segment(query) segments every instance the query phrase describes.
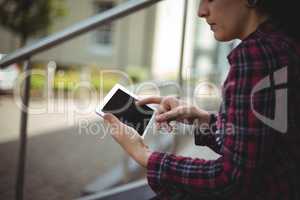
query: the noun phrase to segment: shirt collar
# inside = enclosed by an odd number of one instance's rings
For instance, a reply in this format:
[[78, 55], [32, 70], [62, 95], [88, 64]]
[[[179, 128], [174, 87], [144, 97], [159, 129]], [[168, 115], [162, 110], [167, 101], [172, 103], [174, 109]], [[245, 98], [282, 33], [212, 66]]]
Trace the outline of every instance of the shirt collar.
[[227, 57], [230, 64], [232, 64], [237, 51], [238, 51], [241, 46], [245, 42], [254, 38], [260, 38], [264, 36], [268, 35], [273, 32], [278, 30], [273, 20], [271, 19], [267, 19], [258, 26], [258, 28], [244, 39], [241, 42], [238, 46], [233, 49]]

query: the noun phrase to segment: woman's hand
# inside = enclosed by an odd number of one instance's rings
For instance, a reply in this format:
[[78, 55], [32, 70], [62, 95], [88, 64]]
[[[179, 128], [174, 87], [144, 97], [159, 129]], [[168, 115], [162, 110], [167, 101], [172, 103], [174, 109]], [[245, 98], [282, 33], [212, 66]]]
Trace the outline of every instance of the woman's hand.
[[137, 102], [137, 105], [141, 106], [147, 104], [159, 104], [159, 106], [156, 113], [156, 122], [160, 124], [161, 123], [167, 123], [171, 121], [175, 121], [182, 122], [187, 124], [191, 124], [195, 122], [196, 119], [199, 124], [205, 123], [209, 124], [210, 116], [210, 115], [207, 111], [199, 109], [196, 106], [188, 105], [184, 102], [177, 99], [177, 98], [170, 96], [166, 96], [168, 97], [149, 97], [141, 100]]
[[111, 114], [105, 114], [104, 117], [105, 122], [107, 122], [110, 126], [110, 130], [109, 131], [112, 136], [122, 147], [133, 159], [141, 165], [141, 166], [146, 167], [147, 165], [148, 160], [151, 154], [151, 152], [148, 147], [144, 144], [142, 139], [138, 133], [132, 128], [120, 122], [118, 118]]

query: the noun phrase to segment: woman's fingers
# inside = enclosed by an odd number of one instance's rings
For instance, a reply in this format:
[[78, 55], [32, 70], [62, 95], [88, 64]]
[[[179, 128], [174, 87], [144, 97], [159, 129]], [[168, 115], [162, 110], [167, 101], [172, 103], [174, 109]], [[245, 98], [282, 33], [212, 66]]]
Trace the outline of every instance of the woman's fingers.
[[140, 100], [136, 102], [136, 105], [141, 106], [147, 104], [160, 104], [162, 101], [162, 97], [147, 97], [149, 98], [145, 98]]
[[118, 143], [120, 143], [119, 139], [118, 138], [122, 132], [122, 125], [118, 118], [113, 115], [114, 114], [106, 113], [103, 117], [105, 122], [109, 124], [112, 127], [109, 129], [109, 133], [113, 136], [113, 138], [117, 140]]
[[109, 123], [110, 124], [116, 124], [120, 122], [119, 119], [112, 114], [110, 113], [106, 113], [103, 117], [105, 121]]
[[168, 111], [166, 109], [163, 105], [161, 105], [157, 108], [156, 113], [156, 115], [159, 115]]
[[172, 127], [168, 122], [158, 122], [160, 123], [156, 123], [156, 128], [159, 130], [165, 130], [169, 132], [171, 132], [173, 128]]
[[160, 114], [156, 116], [156, 121], [159, 122], [171, 121], [176, 120], [180, 113], [179, 114], [178, 109], [175, 109], [171, 110], [167, 112]]

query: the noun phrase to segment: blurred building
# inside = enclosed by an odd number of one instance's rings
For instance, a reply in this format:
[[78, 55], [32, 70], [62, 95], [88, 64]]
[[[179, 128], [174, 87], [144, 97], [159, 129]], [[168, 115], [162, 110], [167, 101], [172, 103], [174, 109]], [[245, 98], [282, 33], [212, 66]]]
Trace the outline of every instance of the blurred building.
[[[128, 67], [140, 67], [150, 69], [152, 77], [150, 78], [175, 79], [178, 73], [182, 33], [184, 0], [167, 0], [161, 2], [156, 5], [110, 24], [100, 27], [96, 30], [61, 45], [34, 57], [34, 61], [45, 62], [54, 61], [63, 66], [80, 65], [94, 65], [107, 68], [110, 67], [124, 69]], [[185, 46], [184, 64], [185, 68], [185, 78], [207, 77], [209, 75], [219, 77], [226, 69], [226, 61], [223, 57], [228, 53], [229, 45], [224, 45], [216, 43], [211, 32], [205, 22], [197, 17], [197, 11], [199, 0], [190, 0], [188, 10], [188, 19]], [[128, 0], [67, 0], [68, 15], [54, 23], [52, 29], [52, 33], [65, 29], [65, 28], [89, 17], [107, 10], [119, 4], [123, 3]], [[13, 51], [18, 45], [18, 40], [11, 34], [4, 30], [0, 26], [0, 53], [8, 53]], [[29, 43], [37, 40], [39, 38], [32, 38]]]
[[[149, 66], [151, 62], [151, 57], [153, 38], [153, 33], [155, 21], [155, 7], [142, 11], [113, 23], [100, 27], [96, 30], [66, 43], [36, 56], [34, 60], [47, 61], [53, 60], [63, 65], [74, 64], [89, 64], [93, 62], [105, 67], [121, 67], [130, 65], [139, 66]], [[51, 32], [56, 32], [62, 30], [87, 18], [107, 10], [126, 1], [127, 0], [67, 0], [68, 15], [54, 23]], [[1, 36], [0, 41], [0, 53], [8, 53], [14, 50], [17, 46], [17, 39], [11, 34], [1, 28], [0, 29]], [[37, 40], [37, 38], [33, 38], [29, 43]]]

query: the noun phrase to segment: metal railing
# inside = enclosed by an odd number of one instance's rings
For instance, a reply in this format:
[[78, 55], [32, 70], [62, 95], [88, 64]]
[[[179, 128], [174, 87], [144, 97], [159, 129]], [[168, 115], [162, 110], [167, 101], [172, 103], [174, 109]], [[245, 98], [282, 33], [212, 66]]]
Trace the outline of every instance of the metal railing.
[[[24, 82], [21, 116], [20, 131], [20, 140], [19, 155], [16, 188], [16, 200], [22, 200], [23, 198], [26, 160], [27, 132], [28, 109], [30, 98], [30, 75], [29, 73], [31, 69], [30, 61], [31, 57], [37, 54], [59, 45], [83, 34], [93, 30], [100, 26], [124, 17], [146, 8], [164, 0], [131, 0], [102, 13], [80, 22], [62, 31], [53, 34], [31, 45], [26, 46], [14, 52], [3, 57], [0, 61], [0, 69], [7, 67], [11, 64], [24, 62], [23, 69], [28, 75]], [[183, 57], [187, 15], [188, 4], [188, 0], [185, 0], [184, 10], [183, 27], [182, 36], [181, 55], [179, 59], [180, 66], [178, 79], [180, 84], [182, 81]]]

